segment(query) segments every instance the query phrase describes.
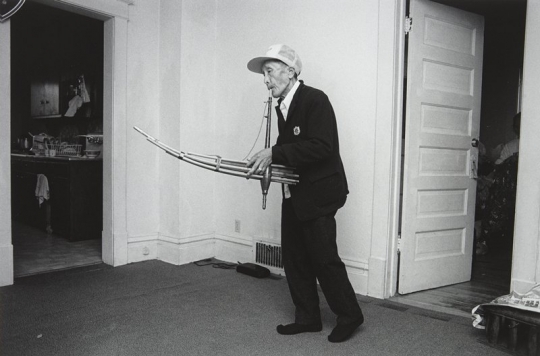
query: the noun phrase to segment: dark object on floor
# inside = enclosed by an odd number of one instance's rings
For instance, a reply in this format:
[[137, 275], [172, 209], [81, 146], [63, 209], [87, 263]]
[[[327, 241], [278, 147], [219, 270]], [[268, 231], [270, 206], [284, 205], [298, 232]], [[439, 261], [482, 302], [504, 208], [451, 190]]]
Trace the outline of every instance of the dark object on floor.
[[318, 332], [322, 330], [322, 323], [302, 325], [304, 324], [291, 323], [293, 324], [282, 325], [278, 325], [276, 329], [279, 334], [284, 335], [295, 335], [300, 333], [309, 332]]
[[536, 356], [540, 355], [540, 340], [539, 336], [540, 326], [540, 314], [530, 311], [509, 307], [484, 305], [486, 321], [486, 331], [488, 342], [497, 345], [505, 345], [509, 350], [518, 354], [522, 354], [532, 356]]
[[329, 341], [334, 343], [346, 341], [353, 333], [364, 321], [364, 317], [362, 315], [358, 320], [352, 323], [346, 324], [339, 324], [336, 326], [328, 337]]
[[213, 268], [226, 269], [235, 269], [237, 265], [238, 264], [231, 263], [227, 263], [219, 262], [219, 261], [212, 258], [208, 258], [208, 259], [201, 260], [199, 261], [193, 262], [196, 266], [201, 267], [207, 266], [211, 265]]
[[252, 276], [258, 278], [264, 278], [269, 276], [270, 275], [270, 271], [266, 268], [256, 264], [250, 263], [241, 263], [243, 264], [239, 264], [236, 268], [237, 272]]

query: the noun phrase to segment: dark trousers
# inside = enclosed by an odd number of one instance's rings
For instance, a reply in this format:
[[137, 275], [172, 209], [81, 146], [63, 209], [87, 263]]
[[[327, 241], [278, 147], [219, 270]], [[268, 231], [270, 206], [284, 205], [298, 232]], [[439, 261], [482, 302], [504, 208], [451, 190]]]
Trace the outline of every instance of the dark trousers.
[[299, 220], [295, 213], [290, 199], [284, 199], [282, 206], [282, 247], [284, 267], [292, 299], [295, 306], [295, 322], [299, 324], [309, 324], [321, 322], [317, 284], [318, 280], [325, 297], [330, 308], [337, 316], [337, 324], [347, 324], [357, 320], [362, 314], [354, 291], [348, 278], [345, 266], [338, 254], [336, 239], [336, 229], [335, 212], [325, 216], [304, 222]]

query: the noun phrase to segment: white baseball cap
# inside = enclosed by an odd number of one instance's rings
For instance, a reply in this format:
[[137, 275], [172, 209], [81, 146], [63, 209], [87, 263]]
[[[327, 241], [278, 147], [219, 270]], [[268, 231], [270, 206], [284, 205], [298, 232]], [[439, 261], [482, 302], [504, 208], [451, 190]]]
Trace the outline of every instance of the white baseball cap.
[[302, 69], [302, 63], [297, 53], [293, 49], [286, 45], [282, 44], [276, 44], [269, 47], [265, 55], [265, 56], [253, 58], [248, 62], [247, 67], [250, 71], [257, 73], [264, 74], [262, 70], [262, 66], [266, 61], [271, 60], [278, 60], [295, 69], [296, 74], [299, 75]]

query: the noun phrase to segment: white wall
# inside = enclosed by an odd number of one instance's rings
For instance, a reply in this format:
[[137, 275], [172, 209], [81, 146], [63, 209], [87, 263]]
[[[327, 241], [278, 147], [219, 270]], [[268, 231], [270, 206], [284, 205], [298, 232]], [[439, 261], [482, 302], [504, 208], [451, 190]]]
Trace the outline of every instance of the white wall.
[[540, 246], [539, 241], [540, 195], [540, 152], [538, 148], [538, 137], [540, 137], [540, 107], [537, 102], [540, 95], [540, 84], [537, 79], [540, 75], [540, 27], [540, 0], [528, 0], [527, 5], [526, 34], [525, 43], [523, 87], [522, 118], [521, 124], [520, 151], [518, 174], [518, 185], [516, 201], [516, 217], [514, 239], [512, 278], [512, 290], [522, 293], [528, 291], [531, 287], [540, 282]]
[[[182, 18], [182, 2], [175, 2], [169, 1], [160, 3], [160, 27], [159, 48], [160, 58], [159, 62], [160, 94], [160, 118], [154, 122], [148, 132], [155, 132], [157, 137], [176, 148], [180, 146], [180, 114], [181, 75], [181, 52], [180, 40], [182, 33]], [[159, 209], [160, 217], [159, 231], [162, 237], [178, 236], [181, 230], [179, 216], [181, 196], [181, 187], [179, 179], [181, 164], [174, 161], [172, 157], [166, 157], [162, 151], [147, 145], [147, 149], [153, 149], [158, 156], [152, 159], [158, 159], [160, 163], [159, 170], [159, 187], [167, 187], [160, 190], [160, 205]]]
[[0, 69], [0, 106], [0, 142], [0, 286], [5, 285], [13, 284], [13, 249], [11, 235], [11, 193], [9, 188], [11, 179], [11, 166], [9, 154], [10, 150], [10, 104], [11, 106], [10, 95], [10, 24], [9, 20], [0, 24]]
[[[379, 28], [379, 2], [346, 0], [330, 2], [323, 0], [309, 1], [187, 0], [183, 1], [161, 0], [158, 20], [153, 6], [139, 1], [130, 8], [129, 57], [128, 73], [140, 79], [129, 79], [129, 128], [136, 124], [176, 148], [206, 154], [218, 154], [226, 158], [243, 159], [253, 145], [260, 129], [267, 92], [260, 76], [247, 70], [246, 64], [252, 57], [262, 55], [272, 43], [285, 43], [296, 49], [304, 62], [304, 70], [300, 77], [307, 84], [323, 90], [329, 95], [338, 119], [342, 153], [351, 192], [346, 205], [337, 215], [340, 253], [349, 268], [353, 285], [358, 292], [367, 293], [368, 262], [370, 258], [373, 214], [376, 110], [377, 102], [378, 38], [375, 34]], [[272, 184], [266, 211], [261, 208], [262, 201], [259, 182], [214, 173], [177, 161], [128, 131], [128, 220], [130, 261], [155, 258], [178, 264], [214, 256], [229, 261], [252, 261], [252, 240], [262, 240], [273, 243], [280, 243], [280, 185]], [[154, 216], [155, 199], [145, 195], [156, 178], [153, 172], [158, 160], [159, 216]], [[150, 37], [154, 30], [144, 25], [159, 21], [159, 37]], [[159, 96], [154, 92], [156, 83], [145, 80], [153, 75], [159, 76]], [[159, 38], [158, 59], [152, 53], [156, 44], [143, 38]], [[252, 154], [264, 145], [264, 129]], [[159, 223], [157, 240], [152, 240], [156, 218]], [[235, 232], [235, 220], [241, 221], [241, 232]], [[272, 142], [277, 138], [277, 128], [273, 125]], [[144, 247], [150, 248], [150, 253], [143, 257]], [[158, 63], [157, 73], [151, 66]], [[160, 102], [157, 108], [152, 100]]]
[[[374, 162], [377, 71], [377, 36], [373, 34], [378, 25], [378, 2], [346, 0], [332, 1], [264, 1], [239, 0], [235, 1], [217, 1], [217, 71], [215, 84], [217, 96], [216, 137], [216, 151], [228, 158], [243, 159], [252, 147], [260, 127], [267, 93], [262, 76], [248, 71], [245, 64], [253, 57], [262, 55], [272, 43], [286, 43], [299, 53], [304, 65], [300, 78], [308, 85], [321, 89], [327, 93], [334, 107], [337, 116], [342, 156], [349, 182], [350, 194], [346, 205], [337, 215], [340, 254], [350, 267], [349, 271], [359, 276], [353, 280], [356, 288], [365, 291], [365, 275], [370, 251], [372, 211], [373, 170]], [[271, 186], [266, 210], [262, 210], [259, 182], [219, 176], [216, 180], [216, 230], [219, 238], [247, 240], [256, 239], [280, 243], [280, 221], [281, 187], [276, 184]], [[262, 132], [254, 153], [264, 146], [264, 127]], [[241, 234], [234, 233], [236, 219], [241, 221]], [[272, 127], [272, 143], [277, 138], [277, 127]]]
[[[143, 140], [132, 128], [135, 124], [180, 149], [238, 159], [244, 158], [254, 142], [261, 123], [263, 107], [267, 94], [261, 77], [246, 70], [246, 63], [251, 58], [262, 54], [270, 44], [282, 42], [296, 48], [305, 63], [301, 77], [306, 83], [324, 90], [330, 97], [338, 118], [342, 154], [349, 180], [351, 193], [346, 205], [337, 216], [340, 253], [349, 267], [355, 288], [360, 292], [367, 291], [367, 271], [371, 245], [374, 188], [375, 123], [377, 99], [377, 58], [379, 1], [309, 1], [185, 0], [135, 1], [129, 8], [125, 51], [114, 50], [113, 55], [127, 56], [126, 68], [113, 67], [114, 73], [125, 73], [125, 88], [119, 88], [117, 78], [113, 84], [113, 120], [111, 136], [114, 140], [107, 182], [112, 182], [114, 224], [112, 228], [115, 265], [155, 258], [178, 264], [213, 256], [233, 261], [251, 259], [252, 239], [280, 242], [280, 186], [272, 185], [267, 210], [261, 210], [261, 196], [258, 182], [221, 175], [178, 162]], [[94, 11], [114, 5], [103, 0], [68, 0], [79, 7], [90, 6]], [[241, 233], [234, 232], [235, 219], [241, 220]], [[263, 147], [261, 138], [256, 149]], [[278, 136], [274, 126], [273, 140]]]
[[[216, 17], [214, 1], [161, 1], [160, 18], [161, 23], [160, 46], [160, 97], [159, 138], [177, 149], [206, 154], [215, 154], [216, 87], [215, 82], [215, 63]], [[166, 261], [179, 264], [214, 256], [215, 217], [216, 213], [214, 201], [215, 173], [201, 169], [179, 161], [163, 152], [159, 152], [161, 201], [160, 208], [160, 227], [159, 258]]]
[[[127, 43], [117, 43], [127, 47], [126, 118], [125, 128], [126, 132], [126, 175], [125, 198], [128, 251], [127, 262], [133, 262], [145, 259], [157, 258], [156, 241], [159, 229], [160, 212], [159, 207], [159, 165], [158, 152], [138, 133], [131, 127], [138, 126], [157, 135], [160, 118], [159, 51], [159, 24], [160, 20], [159, 6], [160, 0], [137, 1], [136, 6], [130, 6], [127, 39]], [[118, 160], [122, 157], [113, 157]]]
[[179, 161], [147, 142], [131, 126], [137, 126], [172, 146], [187, 151], [214, 154], [216, 112], [215, 105], [215, 48], [216, 26], [214, 1], [153, 1], [138, 1], [129, 8], [127, 55], [127, 177], [126, 192], [128, 263], [157, 258], [171, 263], [180, 264], [214, 256], [215, 216], [214, 191], [215, 173], [202, 170]]

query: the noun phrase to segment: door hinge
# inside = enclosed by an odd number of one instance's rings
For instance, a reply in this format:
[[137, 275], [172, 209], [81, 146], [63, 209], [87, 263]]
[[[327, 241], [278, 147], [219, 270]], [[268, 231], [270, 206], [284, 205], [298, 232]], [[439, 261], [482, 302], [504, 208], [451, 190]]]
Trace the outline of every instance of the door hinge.
[[401, 251], [401, 233], [398, 234], [397, 245], [397, 249], [398, 255]]
[[412, 25], [413, 21], [412, 17], [407, 16], [405, 19], [405, 34], [408, 34], [412, 29]]

